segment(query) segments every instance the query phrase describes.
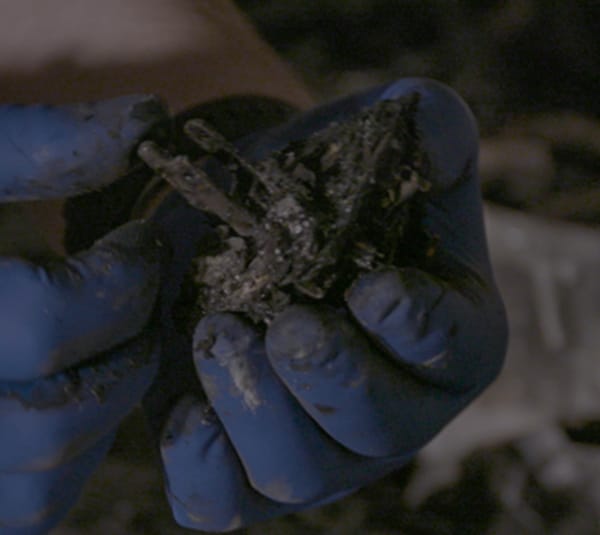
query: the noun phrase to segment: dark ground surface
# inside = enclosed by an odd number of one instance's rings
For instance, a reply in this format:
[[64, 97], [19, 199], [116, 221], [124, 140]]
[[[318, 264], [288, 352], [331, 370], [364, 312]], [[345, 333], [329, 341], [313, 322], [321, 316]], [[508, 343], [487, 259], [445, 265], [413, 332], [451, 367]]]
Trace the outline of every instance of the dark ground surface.
[[[600, 99], [598, 95], [600, 72], [600, 1], [567, 2], [534, 0], [408, 1], [360, 0], [308, 2], [304, 0], [239, 0], [267, 40], [293, 63], [318, 96], [324, 100], [404, 76], [430, 76], [455, 87], [473, 108], [480, 122], [483, 140], [482, 169], [486, 197], [525, 210], [597, 225], [600, 221]], [[464, 459], [454, 480], [415, 501], [407, 499], [406, 484], [420, 473], [418, 464], [399, 472], [337, 504], [242, 531], [249, 534], [368, 534], [373, 535], [584, 534], [600, 533], [598, 485], [591, 487], [577, 476], [561, 478], [575, 460], [590, 474], [600, 473], [595, 443], [600, 443], [599, 426], [592, 422], [566, 429], [556, 421], [551, 433], [535, 438], [498, 440], [495, 445], [473, 449]], [[154, 458], [138, 414], [125, 423], [122, 434], [111, 455], [87, 486], [85, 495], [55, 535], [104, 534], [180, 534], [192, 532], [174, 526], [164, 498], [158, 462]], [[540, 461], [540, 451], [555, 451], [554, 463]]]

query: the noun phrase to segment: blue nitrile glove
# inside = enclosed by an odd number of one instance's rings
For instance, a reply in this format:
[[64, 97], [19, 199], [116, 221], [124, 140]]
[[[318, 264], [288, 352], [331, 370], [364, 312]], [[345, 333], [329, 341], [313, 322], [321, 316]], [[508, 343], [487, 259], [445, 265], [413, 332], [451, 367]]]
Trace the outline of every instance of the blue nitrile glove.
[[[159, 281], [160, 245], [144, 225], [134, 221], [104, 237], [90, 249], [63, 260], [38, 265], [17, 257], [0, 257], [0, 534], [45, 534], [76, 501], [84, 482], [110, 447], [118, 422], [137, 404], [156, 373], [157, 362], [156, 339], [144, 330], [155, 300]], [[141, 136], [158, 120], [164, 118], [164, 110], [156, 98], [138, 94], [97, 103], [54, 107], [40, 106], [0, 106], [0, 202], [66, 197], [100, 188], [119, 177], [129, 164], [129, 156]]]
[[[209, 219], [173, 196], [157, 211], [156, 218], [173, 248], [175, 262], [165, 280], [161, 322], [165, 333], [161, 374], [144, 402], [156, 429], [162, 433], [160, 443], [168, 497], [177, 522], [186, 527], [220, 532], [335, 500], [403, 465], [497, 376], [505, 353], [507, 330], [503, 306], [494, 283], [487, 252], [477, 171], [478, 131], [469, 109], [455, 93], [439, 83], [421, 79], [403, 79], [394, 84], [329, 104], [240, 144], [242, 154], [251, 161], [382, 99], [391, 99], [419, 92], [417, 123], [431, 164], [428, 179], [432, 185], [421, 224], [438, 240], [438, 264], [426, 271], [413, 265], [364, 274], [346, 290], [346, 307], [337, 310], [325, 305], [291, 306], [273, 320], [264, 337], [240, 315], [225, 313], [207, 315], [198, 322], [194, 336], [193, 368], [190, 341], [178, 326], [172, 310], [185, 306], [185, 298], [174, 299], [196, 247], [212, 239]], [[193, 383], [199, 378], [203, 388]]]

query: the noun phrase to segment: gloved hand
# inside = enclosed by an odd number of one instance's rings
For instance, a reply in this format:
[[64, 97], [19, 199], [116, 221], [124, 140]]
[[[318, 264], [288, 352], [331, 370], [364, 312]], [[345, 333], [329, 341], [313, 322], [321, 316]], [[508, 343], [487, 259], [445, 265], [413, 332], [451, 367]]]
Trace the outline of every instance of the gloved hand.
[[[78, 497], [82, 485], [110, 447], [118, 422], [137, 404], [156, 373], [157, 363], [156, 338], [143, 329], [151, 312], [159, 283], [160, 247], [152, 233], [138, 221], [119, 228], [95, 244], [92, 248], [63, 260], [37, 265], [23, 258], [1, 257], [0, 267], [0, 534], [43, 534], [56, 524]], [[164, 109], [154, 97], [138, 95], [96, 103], [57, 107], [33, 106], [0, 106], [0, 202], [57, 198], [95, 190], [118, 178], [128, 164], [132, 149], [149, 127], [164, 116]]]
[[362, 275], [345, 292], [345, 307], [292, 305], [275, 318], [263, 335], [239, 314], [210, 314], [198, 322], [192, 342], [179, 327], [174, 310], [185, 309], [185, 295], [175, 298], [199, 243], [205, 244], [211, 237], [210, 219], [186, 205], [182, 199], [172, 195], [154, 215], [176, 258], [165, 278], [162, 297], [163, 353], [159, 377], [144, 402], [160, 441], [168, 497], [177, 522], [189, 528], [223, 531], [335, 500], [403, 465], [494, 379], [502, 364], [508, 333], [503, 306], [494, 283], [487, 252], [477, 171], [478, 133], [471, 112], [455, 93], [437, 82], [405, 78], [393, 84], [336, 102], [305, 114], [291, 122], [239, 144], [242, 154], [251, 161], [380, 100], [420, 93], [416, 122], [431, 163], [427, 179], [432, 185], [420, 223], [438, 240], [436, 261], [430, 265], [400, 266]]

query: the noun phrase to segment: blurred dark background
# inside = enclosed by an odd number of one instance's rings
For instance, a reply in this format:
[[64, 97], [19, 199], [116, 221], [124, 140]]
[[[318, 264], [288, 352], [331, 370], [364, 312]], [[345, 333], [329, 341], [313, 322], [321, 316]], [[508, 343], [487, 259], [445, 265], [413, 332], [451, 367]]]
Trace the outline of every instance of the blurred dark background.
[[345, 93], [350, 89], [407, 75], [428, 76], [446, 82], [457, 90], [473, 107], [481, 122], [483, 133], [499, 127], [511, 116], [519, 113], [565, 109], [598, 115], [600, 108], [598, 89], [600, 66], [600, 4], [595, 0], [564, 2], [549, 0], [404, 0], [362, 0], [305, 2], [301, 0], [238, 0], [238, 4], [247, 12], [264, 37], [302, 73], [309, 84], [318, 94], [326, 98]]
[[[433, 77], [454, 87], [472, 107], [480, 123], [482, 138], [482, 178], [486, 200], [555, 221], [572, 220], [593, 228], [600, 222], [600, 97], [600, 3], [596, 0], [561, 1], [557, 0], [319, 0], [237, 0], [266, 40], [295, 67], [320, 101], [406, 76]], [[462, 431], [463, 454], [452, 456], [452, 475], [436, 484], [426, 457], [338, 504], [238, 532], [252, 534], [488, 535], [600, 534], [600, 488], [589, 481], [591, 475], [600, 474], [597, 446], [600, 435], [593, 411], [548, 410], [536, 405], [542, 397], [525, 400], [522, 408], [511, 396], [511, 366], [506, 370], [507, 384], [492, 404], [500, 415], [504, 404], [516, 403], [516, 413], [526, 409], [542, 415], [534, 433], [511, 425], [486, 440]], [[89, 484], [85, 495], [56, 535], [97, 534], [174, 534], [192, 533], [175, 526], [166, 505], [157, 461], [146, 447], [144, 424], [136, 413], [128, 420], [107, 462]], [[560, 389], [561, 377], [548, 376], [543, 399], [568, 398]], [[582, 354], [590, 370], [593, 353]], [[451, 437], [441, 445], [451, 448]], [[475, 418], [470, 427], [481, 425]]]

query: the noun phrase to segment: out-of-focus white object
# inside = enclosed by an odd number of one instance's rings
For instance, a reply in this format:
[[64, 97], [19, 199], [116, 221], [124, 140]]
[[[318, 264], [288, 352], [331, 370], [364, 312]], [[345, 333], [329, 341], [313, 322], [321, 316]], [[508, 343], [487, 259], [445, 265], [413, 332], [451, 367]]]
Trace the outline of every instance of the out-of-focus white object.
[[583, 225], [544, 218], [487, 204], [486, 209], [486, 223], [490, 250], [496, 278], [505, 302], [509, 319], [510, 335], [506, 364], [498, 380], [476, 401], [444, 429], [419, 455], [427, 474], [419, 479], [430, 488], [414, 491], [421, 495], [426, 494], [433, 488], [452, 479], [456, 474], [459, 462], [475, 449], [494, 446], [553, 428], [562, 423], [574, 423], [600, 419], [600, 231]]

